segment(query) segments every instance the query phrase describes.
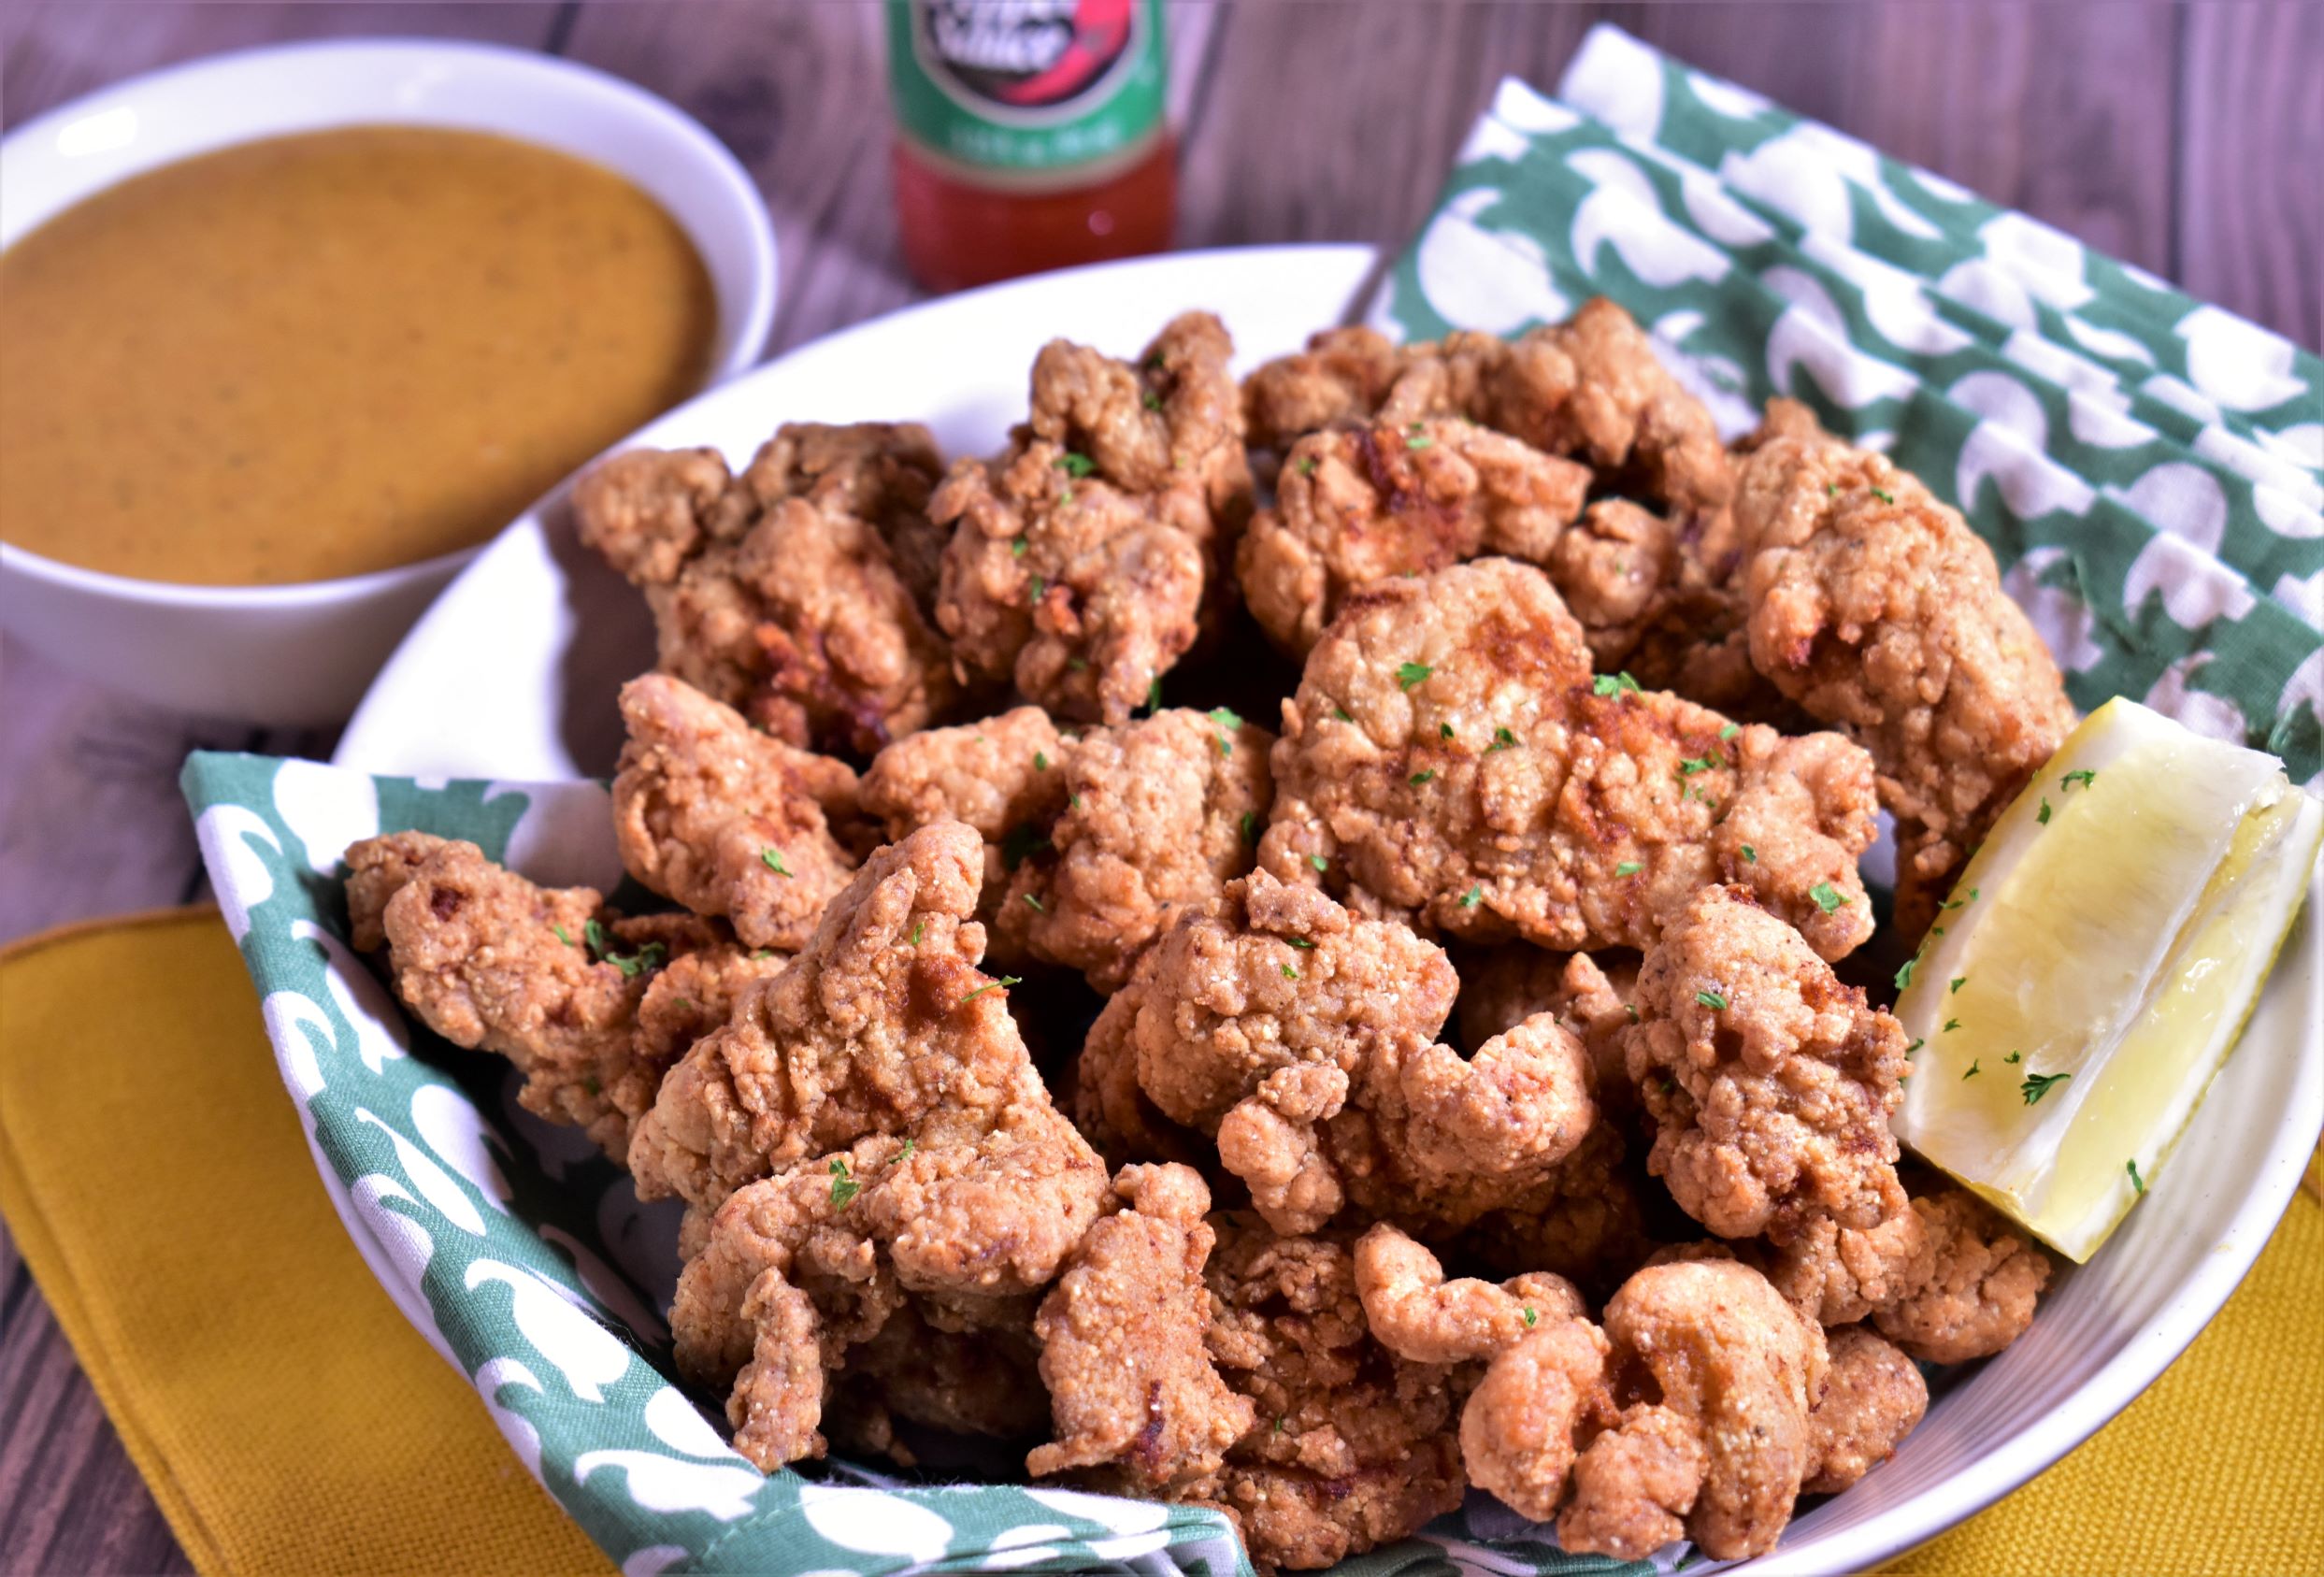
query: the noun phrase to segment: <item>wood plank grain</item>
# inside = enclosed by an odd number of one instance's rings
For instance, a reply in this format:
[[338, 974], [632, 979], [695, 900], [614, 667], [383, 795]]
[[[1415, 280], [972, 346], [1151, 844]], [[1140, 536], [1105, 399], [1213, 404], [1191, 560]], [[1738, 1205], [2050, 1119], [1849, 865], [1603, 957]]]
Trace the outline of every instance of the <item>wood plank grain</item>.
[[2177, 215], [2178, 277], [2191, 294], [2262, 323], [2311, 349], [2324, 349], [2324, 182], [2316, 172], [2319, 150], [2324, 150], [2324, 7], [2304, 3], [2189, 7], [2184, 13], [2184, 50], [2179, 110], [2183, 130]]

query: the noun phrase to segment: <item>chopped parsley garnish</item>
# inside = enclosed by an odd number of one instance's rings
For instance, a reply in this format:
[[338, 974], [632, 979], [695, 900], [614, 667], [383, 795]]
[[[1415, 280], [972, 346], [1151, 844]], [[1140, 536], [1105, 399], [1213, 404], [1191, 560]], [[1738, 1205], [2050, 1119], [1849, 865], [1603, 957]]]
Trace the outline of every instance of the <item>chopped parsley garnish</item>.
[[1685, 777], [1713, 769], [1714, 763], [1707, 757], [1689, 757], [1682, 760], [1680, 764], [1680, 776]]
[[[1235, 730], [1242, 726], [1243, 721], [1232, 709], [1223, 706], [1212, 710], [1207, 715], [1223, 730]], [[1233, 748], [1232, 742], [1225, 731], [1212, 741], [1223, 758], [1231, 755]]]
[[996, 981], [990, 981], [968, 993], [960, 1001], [963, 1006], [979, 996], [997, 988], [1007, 988], [1021, 982], [1021, 978], [1004, 975]]
[[1694, 994], [1697, 1003], [1715, 1011], [1725, 1011], [1729, 1006], [1729, 1001], [1725, 995], [1715, 990], [1702, 989]]
[[2005, 1064], [2014, 1065], [2018, 1063], [2021, 1059], [2022, 1053], [2014, 1051], [2002, 1059]]
[[1909, 988], [1914, 971], [1920, 960], [1917, 953], [1901, 968], [1894, 978], [1894, 984], [1900, 991]]
[[1313, 950], [1316, 944], [1310, 939], [1294, 937], [1284, 939], [1287, 945], [1295, 949], [1305, 950]]
[[829, 1165], [829, 1170], [833, 1179], [830, 1195], [831, 1205], [836, 1209], [846, 1207], [861, 1191], [861, 1184], [851, 1176], [845, 1157], [834, 1156]]
[[1915, 1055], [1925, 1044], [1925, 1039], [1916, 1038], [1907, 1045], [1904, 1054], [1908, 1059]]
[[1023, 557], [1027, 552], [1029, 545], [1026, 538], [1021, 537], [1012, 540], [1011, 547], [1011, 557]]
[[753, 961], [760, 960], [775, 956], [774, 949], [767, 948], [761, 948], [753, 952], [750, 956]]
[[1068, 671], [1078, 672], [1085, 671], [1089, 666], [1086, 659], [1078, 655], [1068, 659]]
[[1033, 853], [1051, 846], [1051, 840], [1037, 825], [1028, 823], [1011, 828], [1004, 837], [1001, 850], [1006, 870], [1012, 871]]
[[1432, 666], [1420, 663], [1408, 661], [1400, 665], [1397, 671], [1397, 679], [1400, 687], [1408, 693], [1430, 677], [1434, 670]]
[[788, 878], [792, 876], [784, 864], [780, 851], [771, 845], [762, 850], [761, 858], [763, 864], [776, 874]]
[[601, 1086], [599, 1081], [593, 1076], [583, 1078], [582, 1083], [586, 1093], [593, 1097], [598, 1096], [601, 1092]]
[[925, 931], [925, 919], [916, 922], [914, 926], [910, 936], [907, 939], [907, 945], [915, 948], [921, 943]]
[[572, 939], [561, 925], [552, 925], [552, 929], [558, 938], [561, 943], [569, 947], [574, 945]]
[[1077, 479], [1088, 477], [1096, 471], [1097, 467], [1093, 460], [1076, 452], [1067, 451], [1054, 462], [1055, 467]]
[[1344, 708], [1335, 705], [1332, 709], [1332, 717], [1343, 723], [1352, 723], [1353, 719]]
[[1972, 1067], [1961, 1075], [1964, 1082], [1968, 1079], [1976, 1076], [1980, 1070], [1980, 1059], [1973, 1059]]
[[1948, 995], [1958, 994], [1958, 992], [1966, 982], [1966, 976], [1953, 977], [1948, 987]]
[[1424, 423], [1415, 421], [1407, 428], [1406, 446], [1409, 451], [1424, 450], [1432, 446], [1434, 440], [1427, 435]]
[[1718, 737], [1721, 741], [1730, 740], [1738, 735], [1741, 731], [1740, 725], [1729, 722], [1720, 729]]
[[1317, 854], [1310, 854], [1309, 862], [1314, 870], [1320, 873], [1328, 869], [1328, 860], [1324, 856]]
[[1045, 909], [1038, 896], [1030, 893], [1022, 895], [1024, 902], [1037, 912], [1045, 913]]
[[2066, 772], [2061, 778], [2061, 791], [2078, 781], [2086, 787], [2092, 784], [2097, 774], [2094, 768]]
[[1751, 845], [1746, 844], [1742, 846], [1742, 853], [1746, 863], [1751, 864], [1757, 864], [1756, 849]]
[[1313, 475], [1318, 464], [1313, 456], [1302, 456], [1295, 464], [1295, 468], [1298, 475], [1305, 477]]
[[1460, 908], [1474, 909], [1480, 905], [1482, 898], [1481, 884], [1472, 884], [1471, 888], [1459, 901]]
[[1045, 753], [1037, 752], [1033, 757], [1035, 771], [1044, 771], [1048, 769], [1049, 762]]
[[1948, 1033], [1959, 1027], [1960, 1021], [1957, 1019], [1948, 1019], [1943, 1026], [1941, 1033]]
[[2048, 800], [2044, 797], [2041, 800], [2037, 815], [2037, 824], [2047, 824], [2051, 818], [2052, 810]]
[[1159, 711], [1161, 705], [1161, 686], [1159, 678], [1157, 675], [1151, 677], [1146, 698], [1146, 707], [1149, 711]]
[[1071, 810], [1078, 810], [1082, 808], [1082, 796], [1076, 793], [1069, 796], [1069, 805]]
[[2019, 1087], [2024, 1104], [2030, 1106], [2037, 1103], [2048, 1091], [2052, 1085], [2068, 1080], [2072, 1077], [2071, 1073], [2049, 1074], [2029, 1074]]
[[1440, 736], [1442, 739], [1449, 741], [1455, 738], [1455, 730], [1449, 723], [1440, 724]]
[[1257, 826], [1255, 813], [1247, 810], [1240, 816], [1240, 829], [1242, 839], [1247, 842], [1255, 841], [1257, 838]]
[[1880, 489], [1874, 488], [1869, 490], [1874, 497], [1886, 504], [1894, 505], [1895, 500], [1891, 495]]
[[1522, 1315], [1524, 1323], [1529, 1329], [1537, 1325], [1538, 1317], [1536, 1311], [1530, 1306], [1522, 1307]]
[[1146, 391], [1142, 396], [1142, 403], [1145, 409], [1157, 412], [1163, 409], [1163, 401], [1159, 394], [1152, 391]]
[[1285, 1431], [1287, 1420], [1285, 1416], [1279, 1416], [1274, 1420], [1273, 1430], [1276, 1435], [1281, 1435]]
[[610, 938], [600, 923], [593, 919], [586, 923], [583, 930], [590, 949], [595, 953], [599, 961], [613, 965], [624, 978], [633, 978], [661, 967], [668, 958], [667, 945], [659, 941], [647, 942], [633, 954], [622, 954], [615, 952]]
[[1827, 497], [1836, 496], [1838, 490], [1835, 483], [1828, 481], [1826, 485]]
[[902, 1146], [885, 1164], [892, 1167], [908, 1159], [914, 1152], [916, 1144], [912, 1138], [907, 1137]]
[[1829, 915], [1851, 901], [1849, 897], [1838, 892], [1829, 882], [1817, 884], [1810, 890], [1810, 896], [1823, 913]]
[[2134, 1159], [2126, 1160], [2126, 1170], [2134, 1189], [2134, 1197], [2142, 1197], [2146, 1190], [2146, 1186], [2141, 1176]]
[[1639, 873], [1643, 868], [1643, 863], [1635, 861], [1623, 861], [1616, 866], [1615, 870], [1616, 877], [1627, 877]]
[[1514, 747], [1521, 742], [1513, 732], [1505, 726], [1496, 726], [1493, 742], [1487, 749], [1487, 753]]
[[1029, 589], [1029, 601], [1037, 605], [1045, 595], [1048, 585], [1044, 576], [1037, 573], [1030, 577]]
[[1410, 775], [1408, 781], [1409, 784], [1413, 786], [1421, 786], [1433, 780], [1436, 774], [1432, 769], [1426, 769]]
[[1299, 977], [1298, 971], [1288, 964], [1281, 965], [1282, 973], [1284, 978], [1297, 981]]
[[1641, 693], [1641, 686], [1626, 670], [1611, 675], [1599, 675], [1594, 678], [1592, 683], [1593, 694], [1600, 696], [1617, 696], [1625, 693]]

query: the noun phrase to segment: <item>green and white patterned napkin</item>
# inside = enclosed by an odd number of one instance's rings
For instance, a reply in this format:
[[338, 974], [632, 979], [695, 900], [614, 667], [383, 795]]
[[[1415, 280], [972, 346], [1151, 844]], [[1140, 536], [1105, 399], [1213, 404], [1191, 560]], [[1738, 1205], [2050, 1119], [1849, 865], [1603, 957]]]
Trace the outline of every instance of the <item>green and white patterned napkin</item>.
[[2312, 788], [2324, 777], [2324, 360], [2030, 219], [1675, 62], [1602, 23], [1586, 37], [1552, 100], [1512, 79], [1470, 135], [1441, 205], [1373, 303], [1373, 323], [1404, 337], [1433, 337], [1457, 326], [1508, 333], [1563, 318], [1592, 294], [1612, 297], [1647, 326], [1731, 434], [1749, 426], [1770, 396], [1800, 398], [1836, 431], [1884, 449], [1958, 509], [1996, 551], [2009, 592], [2032, 613], [2083, 709], [2127, 694], [2202, 731], [2274, 752]]

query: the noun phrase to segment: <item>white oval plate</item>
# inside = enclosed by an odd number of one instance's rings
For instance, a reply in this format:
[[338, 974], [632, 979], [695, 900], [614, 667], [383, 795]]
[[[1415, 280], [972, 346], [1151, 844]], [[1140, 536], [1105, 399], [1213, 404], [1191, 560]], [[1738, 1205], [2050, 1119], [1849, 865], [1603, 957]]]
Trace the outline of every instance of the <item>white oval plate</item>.
[[[2287, 1206], [2324, 1124], [2324, 975], [2314, 917], [2324, 897], [2320, 882], [2243, 1039], [2145, 1200], [2089, 1265], [2060, 1275], [2025, 1338], [1944, 1391], [1891, 1463], [1794, 1521], [1777, 1550], [1741, 1570], [1832, 1574], [1864, 1570], [1942, 1532], [2033, 1477], [2111, 1419], [2181, 1354], [2242, 1280]], [[782, 420], [917, 419], [929, 423], [948, 454], [995, 448], [1025, 408], [1027, 367], [1040, 344], [1058, 334], [1130, 354], [1174, 311], [1200, 305], [1219, 311], [1235, 337], [1241, 366], [1295, 348], [1313, 329], [1338, 320], [1373, 265], [1371, 251], [1344, 245], [1192, 253], [1079, 269], [947, 298], [836, 334], [707, 394], [645, 428], [631, 441], [663, 447], [712, 444], [739, 465]], [[383, 670], [346, 733], [336, 762], [376, 772], [517, 780], [608, 772], [620, 741], [612, 700], [619, 682], [652, 665], [651, 627], [637, 595], [572, 542], [559, 494], [496, 539], [434, 606]]]

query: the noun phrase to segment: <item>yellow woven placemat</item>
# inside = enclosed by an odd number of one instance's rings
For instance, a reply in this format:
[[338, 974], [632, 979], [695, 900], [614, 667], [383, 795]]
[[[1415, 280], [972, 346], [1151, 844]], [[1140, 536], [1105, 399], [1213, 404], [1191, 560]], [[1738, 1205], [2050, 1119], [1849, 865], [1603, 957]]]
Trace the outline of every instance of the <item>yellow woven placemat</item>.
[[[206, 1573], [605, 1571], [607, 1562], [512, 1458], [468, 1388], [404, 1322], [348, 1241], [322, 1189], [264, 1036], [248, 976], [214, 912], [195, 910], [52, 933], [0, 953], [0, 1209], [127, 1447], [195, 1564]], [[2246, 1283], [2178, 1365], [2097, 1437], [2023, 1491], [1890, 1566], [1914, 1577], [2324, 1572], [2324, 1207], [2303, 1191]]]

